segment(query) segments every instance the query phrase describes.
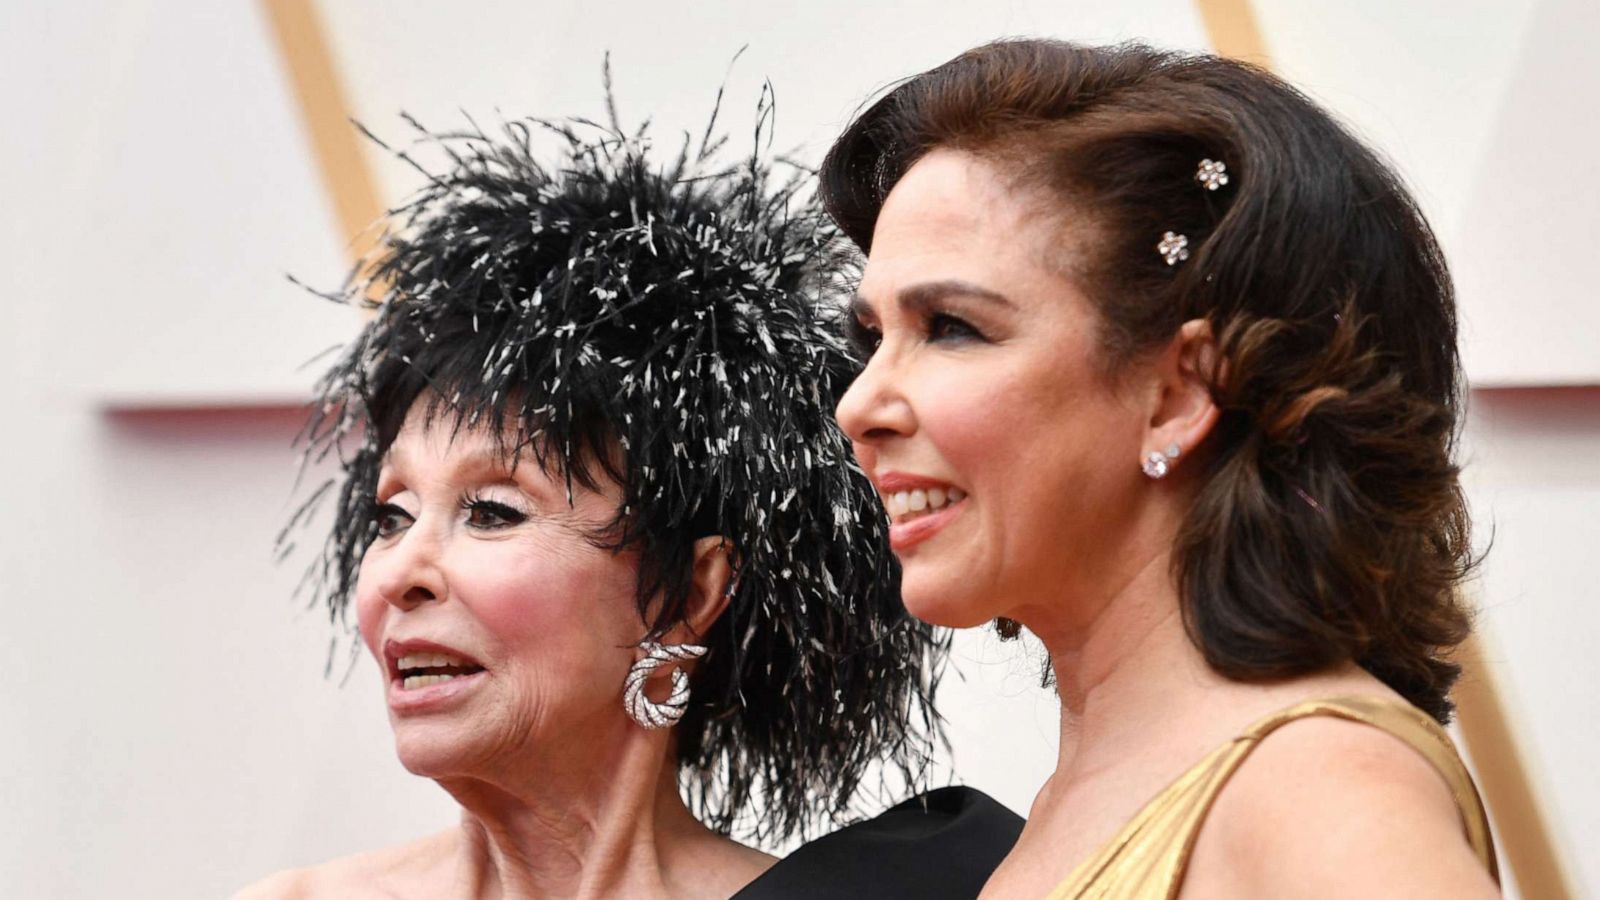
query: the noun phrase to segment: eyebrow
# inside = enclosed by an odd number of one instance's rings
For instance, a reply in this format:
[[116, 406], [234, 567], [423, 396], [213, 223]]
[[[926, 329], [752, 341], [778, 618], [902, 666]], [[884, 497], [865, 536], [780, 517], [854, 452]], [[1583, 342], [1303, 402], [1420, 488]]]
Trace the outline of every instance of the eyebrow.
[[[1008, 308], [1014, 308], [1012, 301], [1004, 295], [970, 282], [958, 279], [945, 279], [936, 281], [917, 283], [901, 290], [898, 296], [900, 304], [916, 312], [925, 313], [939, 301], [952, 296], [960, 296], [972, 298]], [[859, 316], [873, 314], [873, 305], [858, 293], [851, 301], [852, 312]]]

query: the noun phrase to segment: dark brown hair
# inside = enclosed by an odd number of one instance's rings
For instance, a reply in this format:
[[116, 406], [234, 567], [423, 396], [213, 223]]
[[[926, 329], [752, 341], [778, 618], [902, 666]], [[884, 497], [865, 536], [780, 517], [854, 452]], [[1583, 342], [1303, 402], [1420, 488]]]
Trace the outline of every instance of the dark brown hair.
[[[1139, 45], [1088, 47], [1053, 41], [1019, 40], [986, 44], [897, 86], [863, 112], [829, 151], [822, 173], [825, 204], [852, 240], [868, 252], [877, 215], [890, 190], [917, 159], [940, 146], [979, 154], [1021, 190], [1085, 215], [1091, 230], [1068, 264], [1099, 310], [1105, 371], [1113, 377], [1140, 353], [1167, 342], [1187, 319], [1209, 320], [1223, 362], [1212, 391], [1223, 416], [1193, 462], [1204, 466], [1203, 483], [1176, 540], [1174, 566], [1190, 636], [1216, 671], [1237, 679], [1285, 678], [1353, 660], [1442, 722], [1450, 717], [1449, 690], [1460, 668], [1444, 657], [1470, 630], [1458, 586], [1475, 562], [1453, 454], [1461, 391], [1452, 285], [1437, 241], [1395, 173], [1311, 101], [1262, 69], [1210, 56], [1164, 53]], [[1187, 236], [1190, 258], [1169, 266], [1155, 247], [1167, 230]], [[1226, 162], [1228, 185], [1208, 191], [1195, 179], [1202, 158]]]

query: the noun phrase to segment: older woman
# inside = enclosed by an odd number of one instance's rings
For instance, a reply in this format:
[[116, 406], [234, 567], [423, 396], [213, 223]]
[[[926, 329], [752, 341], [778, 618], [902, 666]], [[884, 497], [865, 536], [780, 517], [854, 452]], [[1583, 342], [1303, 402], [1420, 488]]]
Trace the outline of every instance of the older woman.
[[985, 45], [902, 84], [864, 112], [833, 147], [823, 171], [825, 202], [869, 257], [855, 305], [856, 333], [872, 359], [837, 408], [861, 462], [885, 498], [908, 609], [935, 624], [1027, 626], [1048, 648], [1061, 706], [1060, 757], [1017, 845], [984, 890], [988, 898], [1353, 897], [1478, 897], [1495, 895], [1495, 864], [1481, 803], [1444, 730], [1456, 668], [1445, 655], [1469, 630], [1457, 584], [1472, 562], [1467, 516], [1451, 455], [1460, 407], [1455, 311], [1448, 274], [1432, 234], [1393, 173], [1307, 99], [1259, 69], [1210, 57], [1023, 40]]
[[[869, 768], [882, 759], [914, 783], [934, 732], [928, 701], [940, 644], [900, 607], [876, 499], [831, 418], [831, 406], [857, 367], [819, 301], [840, 275], [836, 241], [797, 180], [775, 187], [760, 160], [719, 169], [705, 152], [662, 171], [651, 166], [639, 138], [579, 125], [519, 122], [495, 139], [481, 134], [440, 138], [454, 163], [402, 211], [369, 277], [337, 298], [385, 297], [357, 344], [329, 375], [309, 434], [315, 452], [333, 453], [362, 434], [345, 465], [337, 521], [321, 567], [331, 608], [340, 614], [353, 596], [361, 638], [377, 663], [400, 760], [411, 772], [433, 779], [461, 805], [461, 825], [414, 843], [279, 876], [256, 887], [257, 896], [768, 898], [814, 895], [811, 885], [890, 860], [871, 896], [893, 896], [925, 878], [940, 879], [932, 895], [971, 896], [1010, 846], [1021, 821], [979, 794], [946, 790], [808, 846], [785, 863], [728, 837], [735, 824], [757, 840], [776, 840], [847, 815]], [[553, 168], [539, 164], [531, 144], [554, 133], [567, 146]], [[886, 851], [880, 859], [849, 851], [864, 842]]]

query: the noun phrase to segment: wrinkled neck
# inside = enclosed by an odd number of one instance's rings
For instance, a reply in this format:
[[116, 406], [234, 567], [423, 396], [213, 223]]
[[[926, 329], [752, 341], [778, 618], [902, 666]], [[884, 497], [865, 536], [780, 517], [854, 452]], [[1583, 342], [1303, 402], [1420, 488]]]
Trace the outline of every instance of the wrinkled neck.
[[616, 752], [541, 768], [535, 763], [523, 777], [440, 779], [463, 808], [458, 869], [473, 898], [662, 897], [673, 895], [673, 863], [689, 846], [715, 837], [689, 813], [678, 792], [670, 747], [664, 732], [636, 731]]

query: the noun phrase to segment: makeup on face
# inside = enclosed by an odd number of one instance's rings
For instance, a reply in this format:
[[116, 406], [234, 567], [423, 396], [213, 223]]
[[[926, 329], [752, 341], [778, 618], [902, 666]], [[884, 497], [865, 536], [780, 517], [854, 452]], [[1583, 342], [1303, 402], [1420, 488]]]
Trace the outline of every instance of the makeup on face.
[[468, 654], [432, 641], [416, 639], [398, 640], [391, 638], [384, 642], [383, 655], [389, 677], [387, 699], [391, 712], [398, 715], [409, 715], [438, 711], [463, 697], [487, 675], [487, 669]]
[[913, 165], [893, 190], [880, 212], [870, 254], [852, 311], [851, 337], [868, 362], [838, 406], [838, 418], [882, 497], [892, 548], [902, 562], [902, 596], [913, 615], [957, 628], [986, 621], [1043, 592], [1069, 590], [1096, 546], [1119, 527], [1117, 517], [1140, 474], [1125, 461], [1136, 457], [1141, 422], [1105, 383], [1096, 361], [1096, 315], [1089, 300], [1058, 268], [1045, 264], [1061, 233], [976, 156], [936, 150]]
[[415, 773], [436, 776], [500, 760], [496, 765], [517, 765], [533, 746], [557, 747], [556, 733], [600, 728], [608, 710], [625, 717], [616, 696], [643, 628], [636, 604], [637, 558], [599, 545], [593, 537], [615, 515], [621, 490], [608, 482], [597, 489], [577, 488], [569, 505], [559, 476], [532, 464], [512, 465], [491, 433], [408, 420], [386, 455], [373, 506], [377, 534], [362, 561], [355, 599], [362, 635], [382, 672], [386, 705], [402, 762]]
[[967, 491], [952, 484], [907, 473], [890, 471], [876, 474], [874, 478], [889, 518], [891, 548], [898, 553], [905, 551], [931, 537], [958, 515], [967, 496]]

